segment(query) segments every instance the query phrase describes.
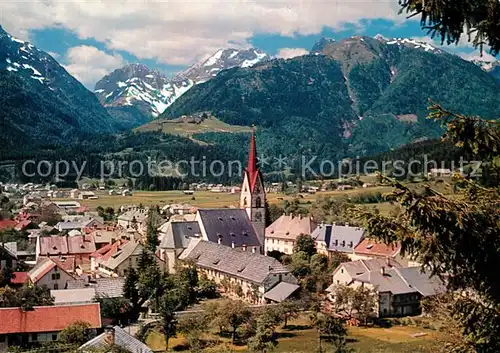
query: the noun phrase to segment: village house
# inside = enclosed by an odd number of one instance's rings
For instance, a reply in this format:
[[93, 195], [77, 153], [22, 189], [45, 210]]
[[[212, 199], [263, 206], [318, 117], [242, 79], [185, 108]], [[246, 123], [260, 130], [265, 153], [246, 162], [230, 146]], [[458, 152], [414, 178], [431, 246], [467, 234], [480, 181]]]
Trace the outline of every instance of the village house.
[[96, 197], [95, 193], [91, 191], [83, 191], [78, 194], [78, 199], [83, 200], [91, 199]]
[[119, 326], [110, 326], [105, 328], [103, 333], [95, 337], [78, 348], [78, 351], [84, 352], [89, 352], [89, 353], [104, 349], [110, 346], [118, 347], [127, 352], [134, 353], [153, 353], [153, 351], [146, 345], [127, 332]]
[[54, 202], [52, 203], [58, 207], [58, 211], [69, 212], [74, 212], [81, 207], [81, 204], [79, 202], [75, 201], [52, 201]]
[[128, 240], [117, 239], [113, 243], [107, 244], [100, 248], [90, 255], [90, 273], [96, 274], [99, 267], [99, 263], [106, 261], [113, 256], [119, 251], [121, 246], [122, 246], [128, 242]]
[[[384, 266], [379, 264], [377, 269], [373, 269], [356, 274], [352, 268], [362, 269], [362, 265], [346, 266], [341, 265], [335, 272], [334, 277], [337, 281], [341, 281], [342, 269], [350, 271], [349, 276], [354, 274], [350, 281], [344, 284], [354, 287], [363, 286], [373, 290], [378, 294], [377, 303], [377, 310], [379, 318], [380, 317], [419, 315], [422, 311], [420, 304], [422, 298], [439, 294], [445, 292], [446, 287], [442, 281], [435, 277], [431, 277], [428, 273], [424, 272], [418, 267], [405, 267], [395, 266], [395, 262]], [[335, 300], [333, 293], [338, 282], [334, 282], [327, 290], [330, 294], [330, 299]], [[372, 262], [381, 260], [371, 260]]]
[[[281, 282], [296, 284], [297, 280], [291, 273], [289, 269], [274, 258], [268, 257], [255, 252], [237, 250], [227, 246], [193, 238], [190, 242], [187, 249], [183, 251], [179, 258], [180, 260], [194, 262], [198, 270], [206, 274], [208, 278], [213, 280], [225, 291], [226, 295], [235, 296], [250, 302], [257, 303], [261, 303], [265, 302], [265, 294], [271, 290]], [[281, 295], [286, 297], [292, 294], [297, 288], [293, 287], [287, 288], [292, 292]]]
[[354, 253], [349, 256], [353, 262], [354, 261], [363, 259], [384, 258], [396, 258], [400, 259], [399, 255], [401, 248], [400, 244], [394, 244], [388, 245], [369, 238], [364, 238], [354, 249]]
[[196, 213], [196, 208], [191, 205], [187, 204], [169, 204], [171, 205], [166, 205], [162, 207], [162, 213], [166, 214], [167, 215], [174, 215], [176, 214], [181, 215], [193, 213]]
[[41, 258], [37, 263], [33, 269], [28, 272], [28, 278], [31, 283], [40, 286], [45, 285], [49, 288], [54, 289], [62, 289], [66, 287], [67, 282], [75, 278], [70, 273], [65, 270], [60, 262], [53, 259], [47, 258]]
[[302, 234], [311, 235], [317, 226], [316, 222], [310, 217], [299, 215], [297, 216], [291, 215], [283, 215], [265, 229], [265, 249], [266, 253], [273, 251], [279, 251], [286, 254], [292, 254], [297, 237]]
[[[114, 254], [108, 257], [104, 256], [102, 260], [98, 261], [98, 266], [97, 270], [104, 276], [116, 277], [120, 276], [125, 277], [129, 269], [132, 268], [137, 269], [139, 257], [145, 248], [139, 243], [132, 241], [126, 243], [119, 246]], [[165, 268], [165, 264], [158, 256], [154, 255], [155, 258], [160, 268]]]
[[79, 305], [43, 306], [35, 307], [31, 310], [25, 311], [18, 307], [4, 308], [0, 308], [0, 317], [9, 319], [0, 320], [0, 351], [7, 351], [8, 347], [15, 346], [28, 348], [31, 346], [46, 342], [56, 341], [60, 332], [67, 327], [72, 324], [83, 319], [90, 324], [90, 329], [97, 329], [101, 328], [100, 303], [91, 303]]
[[134, 208], [126, 211], [118, 217], [118, 226], [119, 226], [125, 229], [133, 229], [138, 230], [139, 226], [147, 219], [148, 215], [148, 208]]
[[348, 285], [352, 283], [354, 278], [367, 272], [374, 271], [379, 271], [383, 266], [387, 269], [395, 267], [402, 267], [400, 263], [394, 260], [379, 258], [374, 259], [353, 261], [343, 263], [338, 266], [334, 271], [332, 275], [333, 279], [332, 282], [332, 286], [340, 284], [344, 285]]
[[191, 238], [201, 238], [201, 230], [197, 221], [192, 221], [190, 222], [168, 222], [160, 228], [160, 232], [159, 237], [161, 240], [159, 247], [160, 258], [165, 262], [165, 270], [173, 274], [178, 263], [178, 258], [184, 249], [186, 249]]
[[318, 253], [326, 255], [330, 257], [333, 253], [338, 252], [349, 254], [353, 254], [355, 248], [364, 238], [364, 228], [349, 226], [349, 224], [343, 225], [339, 225], [335, 224], [321, 224], [312, 232], [311, 236], [315, 241]]
[[42, 257], [48, 257], [58, 259], [64, 258], [68, 261], [73, 261], [72, 265], [75, 272], [78, 267], [81, 271], [86, 271], [90, 269], [90, 255], [96, 251], [94, 239], [91, 235], [77, 235], [75, 236], [38, 237], [36, 247], [36, 258], [37, 260]]
[[68, 219], [57, 223], [54, 227], [60, 232], [68, 232], [72, 230], [77, 230], [81, 232], [85, 229], [93, 229], [101, 228], [105, 225], [98, 220], [94, 219], [90, 217], [84, 217], [80, 218], [72, 218], [66, 218]]
[[0, 270], [7, 269], [5, 268], [16, 269], [18, 260], [17, 251], [17, 242], [2, 242], [0, 245]]
[[107, 245], [113, 243], [117, 240], [122, 239], [128, 239], [129, 235], [124, 232], [110, 228], [104, 229], [96, 229], [89, 233], [89, 236], [92, 236], [95, 242], [96, 250], [98, 250]]

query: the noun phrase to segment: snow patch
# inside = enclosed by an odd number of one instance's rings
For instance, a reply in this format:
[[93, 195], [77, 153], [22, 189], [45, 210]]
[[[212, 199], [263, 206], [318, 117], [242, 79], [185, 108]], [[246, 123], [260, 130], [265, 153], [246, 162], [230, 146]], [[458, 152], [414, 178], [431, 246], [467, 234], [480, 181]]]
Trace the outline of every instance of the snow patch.
[[216, 52], [213, 56], [206, 60], [203, 66], [212, 66], [222, 57], [223, 51], [221, 48], [220, 50]]
[[12, 36], [10, 36], [11, 41], [12, 41], [24, 44], [25, 42], [19, 39]]
[[165, 111], [165, 109], [170, 105], [163, 102], [156, 100], [152, 102], [153, 106], [154, 106], [157, 113], [157, 116]]
[[23, 64], [22, 66], [26, 69], [30, 69], [32, 70], [34, 75], [42, 76], [40, 72], [30, 65], [28, 64]]
[[149, 74], [144, 77], [148, 78], [154, 78], [154, 76], [150, 74]]
[[421, 48], [425, 50], [426, 52], [429, 51], [433, 51], [437, 49], [428, 43], [422, 42], [420, 42], [412, 39], [404, 38], [396, 38], [398, 39], [393, 39], [387, 42], [388, 45], [392, 45], [397, 44], [398, 46], [406, 44], [410, 44], [414, 46], [416, 48]]
[[127, 84], [121, 81], [118, 81], [117, 83], [118, 87], [122, 88], [120, 87], [126, 87], [127, 85]]
[[146, 82], [142, 82], [146, 88], [148, 88], [150, 90], [154, 91], [155, 89], [155, 88]]
[[8, 58], [6, 58], [6, 62], [10, 64], [11, 62], [12, 61]]
[[232, 59], [233, 58], [237, 55], [238, 55], [239, 52], [237, 51], [233, 51], [228, 58], [228, 59]]
[[12, 71], [17, 72], [18, 70], [16, 68], [9, 66], [7, 66], [7, 71]]
[[258, 63], [261, 60], [258, 58], [256, 58], [252, 60], [245, 60], [241, 65], [242, 68], [245, 68], [250, 67]]
[[31, 78], [37, 80], [41, 83], [43, 84], [43, 82], [44, 78], [42, 77], [34, 76], [30, 76]]
[[100, 93], [104, 92], [104, 89], [100, 89], [93, 91], [96, 93]]
[[115, 92], [111, 92], [104, 97], [107, 98], [111, 97], [114, 93]]
[[23, 46], [19, 48], [20, 50], [25, 52], [29, 54], [31, 53]]

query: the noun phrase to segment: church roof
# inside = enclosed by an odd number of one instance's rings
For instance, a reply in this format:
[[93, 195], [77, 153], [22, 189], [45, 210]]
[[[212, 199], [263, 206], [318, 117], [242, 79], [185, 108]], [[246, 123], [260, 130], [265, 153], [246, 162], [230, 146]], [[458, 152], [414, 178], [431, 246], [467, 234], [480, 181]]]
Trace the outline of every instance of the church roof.
[[200, 220], [205, 230], [208, 240], [213, 243], [218, 243], [220, 238], [221, 244], [227, 246], [232, 246], [233, 241], [235, 247], [241, 247], [245, 245], [249, 247], [256, 246], [261, 246], [254, 228], [250, 221], [246, 212], [244, 209], [199, 209], [198, 212]]

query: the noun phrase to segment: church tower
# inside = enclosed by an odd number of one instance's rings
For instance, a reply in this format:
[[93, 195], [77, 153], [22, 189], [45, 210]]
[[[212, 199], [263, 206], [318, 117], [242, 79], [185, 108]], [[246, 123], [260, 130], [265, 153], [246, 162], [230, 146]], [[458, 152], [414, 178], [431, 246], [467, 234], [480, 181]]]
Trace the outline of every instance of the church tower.
[[264, 242], [265, 228], [265, 210], [266, 197], [262, 175], [257, 165], [257, 157], [254, 130], [252, 130], [247, 167], [244, 171], [244, 175], [240, 198], [240, 208], [245, 209], [250, 220], [259, 238], [263, 250], [265, 246]]

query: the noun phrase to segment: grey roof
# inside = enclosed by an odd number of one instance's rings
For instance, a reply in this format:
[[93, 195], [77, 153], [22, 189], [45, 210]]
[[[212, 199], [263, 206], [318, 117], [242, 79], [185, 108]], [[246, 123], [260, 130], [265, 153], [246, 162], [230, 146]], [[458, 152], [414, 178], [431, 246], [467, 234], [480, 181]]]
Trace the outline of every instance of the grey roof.
[[82, 303], [88, 303], [93, 302], [96, 296], [96, 292], [95, 288], [79, 288], [77, 289], [71, 289], [51, 290], [50, 292], [52, 297], [54, 297], [54, 304], [57, 305], [69, 304]]
[[408, 285], [395, 269], [389, 269], [383, 274], [379, 271], [372, 271], [364, 273], [356, 277], [355, 280], [366, 283], [370, 283], [375, 287], [378, 292], [390, 292], [395, 295], [413, 293], [417, 291]]
[[125, 278], [121, 277], [113, 277], [109, 278], [102, 278], [92, 279], [91, 282], [83, 279], [73, 280], [67, 282], [67, 289], [94, 288], [97, 296], [102, 297], [114, 298], [123, 296], [123, 289]]
[[330, 251], [353, 252], [354, 248], [362, 241], [364, 233], [364, 229], [362, 228], [343, 225], [319, 225], [313, 232], [311, 235], [316, 241], [322, 241], [326, 243], [327, 247]]
[[[114, 326], [114, 332], [115, 340], [114, 344], [123, 348], [132, 353], [153, 353], [153, 351], [146, 345], [134, 337], [118, 326]], [[100, 349], [104, 348], [108, 345], [105, 340], [105, 333], [100, 334], [102, 335], [97, 336], [89, 341], [82, 345], [78, 350], [95, 349]]]
[[189, 242], [189, 238], [201, 236], [201, 231], [198, 222], [194, 221], [190, 222], [168, 222], [166, 229], [163, 226], [162, 229], [165, 229], [163, 236], [160, 246], [160, 248], [169, 249], [183, 249], [187, 248]]
[[296, 290], [300, 288], [300, 286], [296, 284], [293, 284], [285, 282], [280, 282], [274, 287], [268, 291], [264, 294], [264, 298], [271, 300], [275, 302], [281, 302], [286, 299], [290, 297]]
[[250, 247], [255, 246], [261, 246], [257, 235], [251, 223], [245, 210], [241, 209], [199, 209], [198, 212], [201, 221], [205, 230], [207, 237], [210, 242], [217, 243], [221, 238], [221, 244], [227, 246], [232, 246], [233, 241], [236, 247], [241, 247], [245, 245]]
[[62, 230], [81, 229], [86, 227], [86, 225], [90, 222], [88, 221], [63, 221], [56, 224], [55, 227]]
[[125, 244], [120, 246], [119, 250], [107, 260], [101, 263], [108, 268], [113, 270], [126, 260], [133, 255], [140, 255], [143, 248], [141, 244], [131, 241]]
[[416, 267], [409, 267], [407, 268], [393, 268], [386, 270], [384, 274], [380, 271], [370, 271], [356, 277], [355, 279], [362, 282], [369, 283], [376, 287], [378, 292], [390, 292], [395, 295], [400, 294], [405, 294], [418, 292], [424, 296], [434, 295], [445, 291], [445, 285], [436, 278], [432, 278], [427, 274], [421, 272], [420, 268]]
[[437, 277], [431, 277], [428, 273], [424, 272], [423, 273], [419, 267], [409, 267], [405, 268], [401, 268], [397, 269], [402, 277], [406, 280], [406, 282], [424, 296], [429, 296], [446, 292], [446, 287], [444, 283]]
[[197, 239], [192, 239], [188, 247], [179, 257], [182, 260], [188, 260], [193, 261], [200, 267], [217, 271], [261, 285], [270, 274], [285, 274], [291, 271], [275, 259], [249, 251], [242, 251], [225, 246]]
[[355, 277], [367, 272], [372, 271], [379, 271], [382, 267], [386, 268], [395, 267], [401, 267], [401, 264], [391, 258], [388, 262], [388, 259], [375, 258], [374, 259], [353, 261], [342, 263], [341, 265], [347, 272], [351, 277]]
[[17, 259], [17, 252], [18, 254], [17, 247], [17, 243], [15, 242], [4, 242], [6, 243], [2, 243], [2, 245], [6, 252], [12, 257]]

